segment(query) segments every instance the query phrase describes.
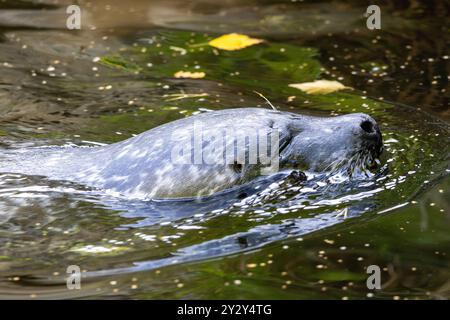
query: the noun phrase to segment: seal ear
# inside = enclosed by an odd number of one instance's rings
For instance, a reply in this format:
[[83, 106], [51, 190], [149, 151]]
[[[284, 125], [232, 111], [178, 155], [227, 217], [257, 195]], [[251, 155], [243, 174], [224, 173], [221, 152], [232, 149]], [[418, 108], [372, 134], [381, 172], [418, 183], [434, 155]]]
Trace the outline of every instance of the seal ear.
[[288, 160], [288, 156], [290, 152], [289, 153], [290, 146], [293, 140], [294, 136], [290, 130], [289, 130], [287, 135], [281, 139], [279, 149], [279, 153], [280, 163], [281, 165], [285, 164]]

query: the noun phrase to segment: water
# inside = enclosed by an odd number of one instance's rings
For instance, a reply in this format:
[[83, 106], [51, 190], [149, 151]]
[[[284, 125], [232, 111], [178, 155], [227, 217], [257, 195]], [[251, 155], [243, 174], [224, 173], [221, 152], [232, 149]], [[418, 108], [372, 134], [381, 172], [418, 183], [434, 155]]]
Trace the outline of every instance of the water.
[[[365, 7], [347, 4], [302, 3], [282, 4], [275, 1], [257, 5], [251, 1], [236, 1], [230, 10], [206, 1], [190, 4], [156, 2], [150, 7], [142, 0], [125, 5], [96, 1], [94, 6], [84, 2], [84, 29], [78, 32], [64, 30], [64, 10], [50, 1], [48, 5], [4, 0], [0, 5], [0, 146], [3, 153], [18, 157], [36, 147], [88, 147], [122, 140], [158, 125], [199, 112], [236, 107], [267, 106], [253, 90], [261, 92], [282, 110], [317, 115], [365, 112], [377, 118], [386, 144], [381, 167], [375, 176], [355, 181], [329, 179], [309, 173], [307, 184], [287, 180], [281, 185], [256, 185], [257, 195], [239, 201], [233, 192], [201, 201], [139, 201], [74, 183], [0, 171], [0, 298], [283, 298], [298, 299], [329, 298], [449, 299], [449, 169], [448, 56], [446, 38], [433, 35], [443, 31], [446, 17], [439, 3], [383, 8], [396, 15], [386, 15], [382, 31], [368, 31], [360, 15]], [[216, 53], [203, 44], [216, 35], [235, 31], [265, 39], [264, 44], [233, 52]], [[287, 84], [311, 81], [319, 77], [339, 81], [355, 89], [316, 97], [291, 88]], [[81, 290], [66, 290], [65, 278], [68, 265], [79, 265], [84, 272]], [[366, 267], [374, 263], [382, 268], [382, 291], [369, 291], [366, 286]], [[175, 79], [172, 74], [181, 70], [206, 72], [205, 79]]]

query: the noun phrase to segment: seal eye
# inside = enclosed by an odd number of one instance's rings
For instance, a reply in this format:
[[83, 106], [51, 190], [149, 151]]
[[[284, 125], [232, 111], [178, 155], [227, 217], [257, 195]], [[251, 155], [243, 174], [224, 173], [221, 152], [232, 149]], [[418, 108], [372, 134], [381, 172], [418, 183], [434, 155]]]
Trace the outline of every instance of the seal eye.
[[243, 166], [242, 164], [237, 162], [236, 160], [232, 166], [231, 166], [234, 171], [238, 174], [242, 174], [243, 170]]
[[363, 121], [360, 125], [360, 126], [364, 131], [368, 133], [372, 133], [374, 132], [374, 128], [372, 122], [371, 122], [367, 120]]

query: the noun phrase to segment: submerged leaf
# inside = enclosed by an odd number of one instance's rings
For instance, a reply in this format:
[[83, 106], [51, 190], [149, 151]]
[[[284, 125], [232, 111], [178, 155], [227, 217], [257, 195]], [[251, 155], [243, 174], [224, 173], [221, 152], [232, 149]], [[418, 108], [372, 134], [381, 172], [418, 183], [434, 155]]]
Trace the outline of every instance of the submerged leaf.
[[345, 89], [352, 89], [349, 87], [347, 87], [337, 81], [323, 80], [315, 80], [317, 81], [310, 82], [293, 84], [289, 84], [289, 86], [294, 88], [299, 89], [309, 94], [326, 94]]
[[184, 94], [176, 94], [164, 95], [164, 97], [168, 97], [170, 99], [166, 99], [166, 101], [174, 101], [183, 99], [188, 98], [199, 98], [209, 96], [209, 94], [207, 93], [192, 94], [188, 94], [182, 93]]
[[176, 78], [188, 78], [195, 79], [204, 78], [206, 74], [203, 72], [195, 72], [183, 71], [179, 71], [174, 74], [175, 79]]
[[209, 40], [209, 45], [219, 49], [231, 51], [238, 50], [263, 42], [264, 40], [261, 39], [251, 38], [245, 35], [234, 33], [223, 35], [210, 41]]

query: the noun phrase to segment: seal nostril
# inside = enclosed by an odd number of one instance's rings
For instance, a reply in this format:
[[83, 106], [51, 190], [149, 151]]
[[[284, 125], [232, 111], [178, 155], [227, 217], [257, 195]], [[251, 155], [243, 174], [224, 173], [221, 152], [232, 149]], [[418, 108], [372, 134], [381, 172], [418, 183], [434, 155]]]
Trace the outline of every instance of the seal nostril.
[[371, 122], [367, 120], [363, 121], [360, 125], [360, 126], [365, 132], [369, 133], [373, 133], [374, 131], [374, 127], [372, 123], [373, 122]]

